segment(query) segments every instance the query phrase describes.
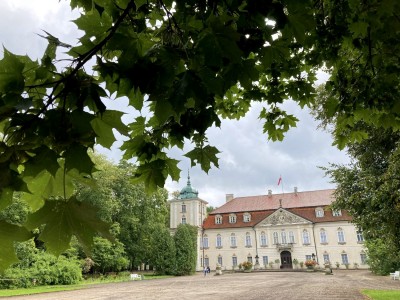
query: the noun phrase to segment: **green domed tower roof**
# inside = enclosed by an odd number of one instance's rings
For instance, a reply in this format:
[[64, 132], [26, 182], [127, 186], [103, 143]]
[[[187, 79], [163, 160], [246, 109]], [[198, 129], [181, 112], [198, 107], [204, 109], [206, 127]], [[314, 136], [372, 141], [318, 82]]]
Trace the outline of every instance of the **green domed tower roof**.
[[178, 199], [194, 199], [198, 198], [198, 191], [192, 188], [190, 180], [190, 176], [188, 172], [188, 179], [186, 187], [185, 187], [180, 191], [180, 195], [179, 195]]

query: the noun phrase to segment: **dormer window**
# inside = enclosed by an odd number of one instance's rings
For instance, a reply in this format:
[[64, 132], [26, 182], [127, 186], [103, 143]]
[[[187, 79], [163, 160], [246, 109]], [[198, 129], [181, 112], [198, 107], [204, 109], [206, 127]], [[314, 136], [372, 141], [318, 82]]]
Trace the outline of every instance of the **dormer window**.
[[332, 213], [333, 216], [338, 217], [336, 216], [341, 216], [342, 214], [341, 210], [333, 210]]
[[320, 218], [323, 217], [324, 217], [324, 210], [320, 207], [316, 208], [315, 211], [316, 217]]
[[215, 218], [215, 224], [222, 224], [222, 216], [220, 215], [216, 215]]
[[229, 214], [229, 223], [236, 223], [236, 215], [235, 214], [231, 214], [230, 216]]
[[251, 221], [251, 217], [250, 213], [245, 213], [243, 216], [243, 222], [250, 222]]

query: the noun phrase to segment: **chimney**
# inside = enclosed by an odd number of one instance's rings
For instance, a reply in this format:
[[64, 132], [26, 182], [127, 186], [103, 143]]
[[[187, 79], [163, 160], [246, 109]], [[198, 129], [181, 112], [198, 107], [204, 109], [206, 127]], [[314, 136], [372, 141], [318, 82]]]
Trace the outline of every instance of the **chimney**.
[[294, 187], [294, 192], [296, 196], [298, 192], [298, 188], [296, 187]]
[[230, 201], [234, 198], [234, 194], [226, 194], [226, 203]]
[[271, 197], [272, 197], [272, 190], [268, 190], [268, 196]]

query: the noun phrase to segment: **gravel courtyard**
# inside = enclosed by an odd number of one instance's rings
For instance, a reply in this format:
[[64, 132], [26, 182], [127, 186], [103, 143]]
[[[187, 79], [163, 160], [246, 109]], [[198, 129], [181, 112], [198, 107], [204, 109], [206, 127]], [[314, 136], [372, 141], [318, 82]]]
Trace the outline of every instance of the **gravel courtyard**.
[[82, 290], [50, 293], [37, 295], [10, 297], [0, 299], [25, 300], [39, 299], [44, 300], [61, 300], [72, 299], [76, 300], [103, 299], [123, 300], [132, 299], [160, 299], [186, 299], [190, 300], [207, 299], [225, 300], [240, 299], [252, 300], [259, 299], [308, 299], [365, 299], [360, 292], [361, 289], [395, 289], [400, 290], [400, 281], [393, 281], [388, 277], [376, 276], [365, 270], [335, 270], [331, 277], [321, 272], [261, 272], [226, 274], [219, 276], [215, 276], [211, 273], [205, 277], [201, 274], [191, 276], [177, 277], [165, 279], [136, 281], [91, 286]]

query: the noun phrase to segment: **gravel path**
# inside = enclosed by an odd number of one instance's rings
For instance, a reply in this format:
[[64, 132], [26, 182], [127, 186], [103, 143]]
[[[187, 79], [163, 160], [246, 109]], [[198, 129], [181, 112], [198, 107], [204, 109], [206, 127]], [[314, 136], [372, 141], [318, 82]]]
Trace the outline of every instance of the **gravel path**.
[[325, 299], [329, 300], [338, 299], [344, 300], [349, 299], [365, 299], [360, 292], [361, 289], [395, 289], [400, 290], [400, 281], [393, 281], [388, 277], [376, 276], [365, 270], [335, 270], [331, 277], [321, 272], [261, 272], [226, 274], [219, 276], [197, 274], [193, 276], [176, 277], [172, 278], [126, 282], [91, 286], [82, 290], [58, 292], [36, 295], [9, 297], [0, 299], [25, 300], [39, 299], [44, 300], [104, 300], [108, 299], [117, 300], [128, 300], [133, 299], [154, 300], [175, 299], [186, 300], [203, 299], [226, 300], [243, 299], [247, 300], [266, 299], [271, 300], [300, 299]]

